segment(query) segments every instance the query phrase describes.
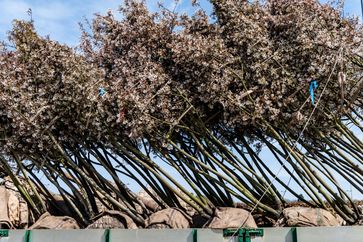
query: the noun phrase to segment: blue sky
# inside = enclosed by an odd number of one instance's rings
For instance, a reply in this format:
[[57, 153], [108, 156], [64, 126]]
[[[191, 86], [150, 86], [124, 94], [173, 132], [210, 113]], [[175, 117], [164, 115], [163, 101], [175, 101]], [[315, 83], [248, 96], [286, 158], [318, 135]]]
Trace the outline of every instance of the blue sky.
[[[31, 7], [38, 32], [42, 35], [50, 35], [50, 38], [73, 46], [77, 44], [80, 36], [79, 26], [78, 24], [85, 17], [91, 20], [93, 13], [99, 13], [104, 14], [109, 10], [116, 10], [123, 0], [86, 0], [82, 1], [70, 0], [0, 0], [0, 40], [5, 40], [7, 31], [11, 29], [12, 19], [30, 19], [26, 11]], [[361, 16], [360, 4], [360, 0], [346, 0], [345, 7], [345, 13]], [[193, 11], [190, 5], [190, 0], [181, 0], [178, 6], [178, 11], [185, 12]], [[147, 0], [149, 8], [153, 10], [157, 9], [157, 0]], [[207, 0], [200, 0], [201, 5], [207, 9], [212, 9]], [[166, 6], [173, 8], [174, 0], [163, 0]], [[327, 0], [322, 0], [322, 2], [327, 2]]]
[[[82, 1], [68, 0], [50, 0], [46, 1], [42, 0], [0, 0], [0, 40], [4, 40], [6, 37], [6, 33], [11, 29], [13, 19], [29, 19], [29, 15], [27, 13], [28, 9], [31, 8], [37, 31], [42, 35], [50, 35], [50, 38], [61, 42], [73, 45], [77, 45], [80, 35], [79, 26], [79, 22], [84, 20], [84, 17], [91, 19], [94, 13], [104, 14], [109, 10], [117, 12], [118, 7], [122, 2], [122, 0], [86, 0]], [[178, 11], [184, 12], [189, 11], [193, 11], [190, 5], [190, 0], [181, 0], [177, 7]], [[148, 7], [152, 10], [157, 10], [157, 0], [147, 0]], [[175, 4], [173, 0], [165, 0], [164, 3], [168, 8], [173, 9]], [[208, 9], [212, 9], [207, 1], [203, 0], [201, 4]]]

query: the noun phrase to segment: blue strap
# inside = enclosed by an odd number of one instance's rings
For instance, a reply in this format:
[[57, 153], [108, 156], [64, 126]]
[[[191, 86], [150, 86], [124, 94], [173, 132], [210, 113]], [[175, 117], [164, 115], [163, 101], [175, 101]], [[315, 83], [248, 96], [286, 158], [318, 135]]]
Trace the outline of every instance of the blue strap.
[[315, 102], [314, 97], [314, 92], [318, 87], [318, 82], [314, 79], [315, 80], [312, 80], [311, 79], [309, 88], [310, 92], [311, 99], [312, 101], [313, 106], [314, 104], [314, 100]]
[[99, 96], [101, 96], [101, 97], [105, 95], [106, 93], [106, 92], [105, 88], [101, 87], [99, 89]]

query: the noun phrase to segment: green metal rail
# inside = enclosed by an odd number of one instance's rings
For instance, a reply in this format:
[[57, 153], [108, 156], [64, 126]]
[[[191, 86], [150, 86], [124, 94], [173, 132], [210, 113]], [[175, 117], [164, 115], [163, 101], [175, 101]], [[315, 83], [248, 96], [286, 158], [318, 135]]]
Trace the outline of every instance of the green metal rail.
[[223, 236], [225, 237], [229, 237], [234, 236], [232, 237], [237, 237], [238, 240], [236, 241], [241, 242], [251, 242], [251, 239], [257, 237], [261, 237], [265, 234], [264, 233], [263, 229], [252, 229], [243, 228], [239, 229], [224, 229], [223, 232]]
[[9, 232], [10, 231], [1, 229], [0, 232], [0, 238], [7, 237], [9, 236]]
[[[238, 241], [239, 242], [251, 242], [251, 239], [255, 237], [261, 237], [265, 234], [264, 233], [263, 229], [252, 229], [243, 228], [239, 229], [227, 229], [223, 230], [223, 236], [226, 237], [237, 237]], [[104, 233], [104, 242], [111, 242], [110, 235], [111, 235], [111, 231], [110, 229], [106, 229]], [[31, 230], [27, 230], [25, 234], [24, 241], [25, 242], [31, 242], [32, 240], [32, 232]], [[4, 238], [9, 237], [9, 230], [0, 229], [0, 238]], [[196, 229], [192, 230], [192, 237], [193, 242], [198, 242], [198, 231], [199, 230]], [[294, 229], [293, 234], [295, 234], [294, 238], [296, 238], [296, 229]], [[296, 242], [296, 239], [293, 240]]]

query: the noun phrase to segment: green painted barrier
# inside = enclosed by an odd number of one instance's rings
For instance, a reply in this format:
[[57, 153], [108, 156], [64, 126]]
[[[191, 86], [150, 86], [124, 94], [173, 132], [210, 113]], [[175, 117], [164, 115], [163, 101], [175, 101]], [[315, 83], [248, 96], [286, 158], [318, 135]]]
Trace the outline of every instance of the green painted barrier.
[[295, 228], [291, 228], [292, 240], [292, 242], [297, 242], [297, 229]]
[[197, 229], [195, 229], [192, 231], [193, 241], [194, 242], [198, 242], [198, 238]]
[[104, 236], [105, 238], [105, 242], [110, 242], [110, 229], [106, 229], [105, 232]]
[[31, 230], [27, 230], [25, 234], [25, 238], [24, 242], [31, 242], [31, 238], [32, 232]]
[[9, 231], [7, 230], [0, 230], [0, 238], [3, 237], [8, 237], [9, 235]]
[[226, 237], [230, 237], [232, 236], [237, 237], [238, 241], [239, 242], [251, 242], [251, 239], [254, 237], [262, 237], [264, 234], [263, 229], [252, 229], [242, 228], [240, 229], [224, 229], [223, 232], [223, 236]]

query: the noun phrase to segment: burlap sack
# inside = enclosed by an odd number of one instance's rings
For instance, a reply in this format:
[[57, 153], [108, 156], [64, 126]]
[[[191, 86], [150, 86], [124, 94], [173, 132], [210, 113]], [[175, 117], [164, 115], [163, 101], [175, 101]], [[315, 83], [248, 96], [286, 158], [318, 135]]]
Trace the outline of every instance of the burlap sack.
[[4, 186], [0, 186], [0, 228], [6, 228], [4, 229], [11, 228], [12, 228], [12, 225], [9, 217], [8, 208], [8, 204], [9, 194], [7, 190]]
[[[144, 205], [153, 212], [159, 211], [163, 208], [150, 196], [150, 194], [144, 190], [141, 190], [137, 195], [138, 199], [143, 202]], [[191, 206], [183, 200], [178, 197], [177, 198], [177, 199], [179, 203], [184, 210], [188, 215], [189, 216], [193, 216], [196, 214], [196, 210]], [[154, 197], [159, 198], [158, 194], [153, 190], [149, 187], [146, 188]], [[184, 192], [177, 188], [176, 189], [179, 194], [186, 195]], [[188, 202], [194, 203], [196, 203], [195, 202], [191, 200]]]
[[176, 229], [189, 228], [190, 226], [190, 218], [182, 211], [176, 208], [168, 208], [157, 212], [151, 215], [146, 221], [146, 228], [169, 228]]
[[[149, 209], [154, 212], [155, 212], [161, 209], [159, 205], [145, 190], [142, 190], [137, 194], [137, 198]], [[154, 192], [150, 189], [153, 195], [157, 197], [156, 193]]]
[[215, 209], [213, 217], [208, 221], [204, 227], [207, 228], [218, 229], [235, 228], [244, 227], [253, 228], [257, 228], [256, 222], [255, 222], [254, 218], [250, 215], [248, 211], [240, 208], [226, 207], [219, 207]]
[[357, 223], [357, 225], [363, 225], [363, 205], [359, 205], [357, 206], [359, 210], [360, 218]]
[[56, 216], [67, 216], [71, 217], [73, 215], [67, 204], [61, 195], [57, 194], [52, 194], [52, 195], [54, 199], [52, 202], [46, 199], [43, 199], [46, 201], [47, 211], [51, 214], [55, 215]]
[[28, 229], [78, 229], [80, 228], [77, 223], [73, 218], [65, 216], [53, 216], [46, 212], [37, 221]]
[[[9, 218], [13, 226], [16, 228], [22, 229], [27, 228], [29, 221], [29, 211], [28, 206], [26, 202], [22, 197], [20, 193], [14, 184], [9, 177], [5, 177], [7, 178], [4, 178], [4, 186], [8, 193], [8, 212]], [[21, 180], [21, 177], [18, 178]]]
[[291, 207], [283, 210], [283, 213], [285, 226], [291, 227], [320, 226], [338, 226], [343, 224], [343, 219], [335, 216], [330, 212], [326, 210], [318, 208], [300, 207]]
[[18, 226], [20, 223], [20, 204], [19, 200], [16, 195], [14, 191], [8, 191], [9, 195], [8, 200], [8, 210], [10, 221], [16, 226]]
[[19, 228], [27, 228], [29, 223], [29, 211], [27, 203], [24, 201], [20, 200], [19, 208], [20, 216], [19, 224]]
[[96, 220], [96, 221], [91, 224], [86, 228], [91, 229], [113, 229], [117, 228], [130, 229], [135, 229], [139, 228], [137, 226], [129, 216], [118, 211], [104, 211]]

